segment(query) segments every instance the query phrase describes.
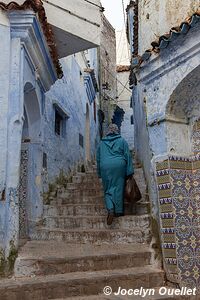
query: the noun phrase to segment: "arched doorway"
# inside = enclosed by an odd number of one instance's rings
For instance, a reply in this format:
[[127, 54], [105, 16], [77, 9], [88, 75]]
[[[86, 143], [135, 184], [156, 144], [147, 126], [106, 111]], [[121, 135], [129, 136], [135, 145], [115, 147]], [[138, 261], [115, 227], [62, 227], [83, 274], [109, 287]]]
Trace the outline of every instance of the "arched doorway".
[[164, 155], [162, 160], [158, 159], [156, 170], [158, 190], [162, 248], [164, 260], [164, 265], [168, 279], [179, 284], [181, 286], [193, 288], [199, 286], [199, 279], [195, 276], [194, 269], [197, 274], [200, 274], [199, 257], [198, 248], [199, 250], [200, 194], [200, 125], [199, 119], [200, 117], [200, 84], [199, 86], [200, 78], [199, 73], [200, 67], [197, 67], [183, 79], [172, 92], [166, 107], [163, 133], [166, 137], [168, 155]]
[[200, 79], [200, 67], [197, 67], [184, 78], [182, 80], [175, 89], [171, 95], [166, 107], [166, 120], [168, 120], [166, 128], [167, 132], [168, 140], [168, 151], [172, 150], [176, 153], [180, 155], [193, 155], [193, 141], [192, 139], [194, 122], [200, 118], [200, 83], [199, 85]]
[[89, 106], [90, 105], [86, 104], [86, 117], [85, 134], [85, 155], [86, 163], [90, 161], [91, 159], [91, 153], [90, 136], [90, 121]]
[[34, 225], [37, 221], [37, 218], [41, 209], [41, 180], [42, 162], [41, 139], [41, 117], [40, 108], [36, 92], [34, 88], [31, 83], [26, 83], [24, 90], [24, 121], [22, 134], [21, 155], [20, 174], [19, 197], [19, 231], [20, 239], [26, 239]]

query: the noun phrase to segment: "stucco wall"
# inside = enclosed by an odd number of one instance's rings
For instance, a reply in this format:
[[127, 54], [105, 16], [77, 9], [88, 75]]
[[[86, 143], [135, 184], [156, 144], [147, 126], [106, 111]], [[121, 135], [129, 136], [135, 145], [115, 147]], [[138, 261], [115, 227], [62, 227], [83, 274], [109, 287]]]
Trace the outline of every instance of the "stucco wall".
[[[199, 205], [199, 192], [198, 188], [199, 172], [199, 155], [193, 156], [199, 152], [199, 126], [200, 108], [199, 87], [200, 61], [199, 54], [200, 50], [199, 41], [199, 20], [197, 16], [186, 33], [174, 34], [166, 48], [152, 54], [148, 61], [142, 63], [140, 67], [134, 70], [137, 78], [137, 84], [133, 90], [135, 118], [135, 144], [137, 153], [143, 164], [148, 185], [154, 224], [159, 224], [153, 228], [160, 236], [160, 240], [163, 256], [163, 265], [169, 280], [182, 286], [199, 286], [192, 270], [187, 269], [189, 264], [193, 264], [199, 273], [198, 267], [194, 264], [195, 258], [188, 255], [191, 246], [190, 237], [194, 235], [197, 206], [193, 206], [193, 199], [196, 198]], [[139, 4], [139, 54], [143, 53], [145, 49], [151, 48], [151, 43], [164, 33], [169, 32], [170, 28], [181, 24], [187, 16], [191, 16], [199, 6], [199, 1], [142, 1]], [[193, 249], [197, 248], [197, 244], [192, 244]], [[182, 252], [187, 253], [182, 260]], [[195, 180], [195, 188], [192, 181]], [[133, 76], [132, 81], [136, 81]], [[187, 229], [187, 219], [189, 224]], [[185, 234], [186, 230], [190, 234]]]
[[[9, 82], [9, 76], [10, 68], [9, 70], [10, 48], [10, 28], [5, 25], [0, 25], [0, 37], [1, 41], [0, 46], [0, 50], [2, 55], [0, 57], [0, 108], [1, 106], [0, 113], [0, 247], [2, 242], [4, 233], [4, 225], [5, 203], [5, 196], [6, 174], [6, 167], [7, 145], [7, 122], [8, 104]], [[6, 19], [2, 13], [0, 19], [2, 19], [2, 23], [6, 24]]]
[[[90, 3], [90, 1], [74, 0], [55, 0], [50, 0], [48, 1], [44, 1], [43, 4], [46, 14], [48, 22], [52, 27], [53, 32], [57, 47], [57, 50], [59, 54], [59, 58], [63, 57], [86, 50], [86, 49], [93, 48], [100, 45], [100, 36], [101, 14], [102, 16], [100, 5], [101, 5], [99, 0], [94, 1], [97, 5], [97, 6]], [[23, 0], [16, 0], [15, 2], [21, 5], [26, 1]], [[3, 1], [6, 5], [11, 2], [10, 0], [5, 0]]]
[[[85, 149], [86, 106], [88, 102], [90, 119], [90, 140], [91, 158], [93, 158], [98, 137], [98, 121], [94, 121], [94, 104], [89, 102], [86, 91], [84, 79], [84, 72], [88, 65], [87, 59], [80, 54], [66, 58], [61, 61], [64, 73], [64, 77], [56, 82], [52, 87], [50, 91], [44, 94], [54, 82], [52, 61], [42, 32], [39, 23], [34, 20], [35, 16], [25, 12], [11, 13], [9, 22], [4, 15], [0, 15], [3, 25], [0, 25], [0, 35], [1, 39], [0, 76], [0, 102], [1, 106], [0, 115], [0, 240], [0, 247], [6, 248], [6, 256], [9, 255], [11, 240], [17, 248], [19, 238], [21, 215], [19, 201], [20, 172], [21, 154], [21, 149], [28, 149], [28, 170], [24, 174], [28, 181], [27, 186], [25, 179], [21, 195], [25, 208], [28, 218], [29, 230], [32, 224], [40, 219], [43, 210], [42, 193], [44, 191], [42, 162], [44, 152], [47, 156], [47, 171], [45, 175], [46, 189], [49, 182], [54, 182], [62, 169], [66, 173], [77, 164], [85, 162]], [[62, 107], [69, 117], [66, 122], [65, 136], [55, 136], [55, 112], [54, 103]], [[91, 59], [91, 67], [97, 67], [97, 50], [92, 49], [87, 53]], [[9, 28], [16, 21], [23, 25], [23, 30], [18, 29], [17, 33]], [[27, 16], [30, 27], [33, 21], [33, 30], [26, 31]], [[79, 144], [79, 134], [83, 135], [83, 148]], [[28, 127], [23, 132], [23, 124], [26, 120]], [[33, 36], [38, 43], [31, 44]], [[26, 135], [22, 145], [22, 132]], [[40, 68], [37, 68], [37, 61], [41, 62]], [[96, 99], [97, 108], [98, 110], [98, 99]], [[23, 193], [24, 189], [28, 192]]]
[[152, 56], [149, 61], [143, 64], [137, 73], [138, 82], [137, 91], [138, 89], [137, 98], [134, 94], [135, 104], [135, 131], [136, 129], [135, 143], [138, 154], [143, 163], [147, 180], [150, 187], [151, 200], [154, 214], [156, 215], [158, 211], [157, 194], [155, 183], [155, 178], [154, 161], [166, 156], [167, 154], [186, 155], [191, 155], [191, 128], [190, 123], [199, 117], [199, 65], [200, 65], [198, 39], [199, 33], [198, 24], [185, 35], [181, 35], [166, 48], [159, 53]]
[[[45, 110], [44, 129], [44, 150], [47, 154], [48, 161], [47, 166], [49, 181], [53, 181], [59, 174], [61, 170], [67, 172], [69, 168], [73, 168], [78, 162], [84, 161], [85, 150], [79, 144], [79, 133], [83, 136], [85, 141], [86, 104], [87, 102], [89, 104], [90, 112], [91, 143], [91, 152], [93, 156], [95, 152], [95, 144], [97, 141], [97, 135], [98, 125], [94, 120], [94, 113], [93, 104], [90, 105], [87, 98], [86, 91], [84, 84], [83, 71], [78, 64], [75, 56], [71, 56], [61, 60], [64, 73], [63, 79], [57, 81], [46, 95], [45, 100], [46, 106]], [[55, 102], [61, 105], [62, 108], [68, 113], [69, 117], [66, 121], [66, 136], [62, 137], [55, 134], [54, 125], [54, 116], [55, 112], [53, 106]], [[80, 57], [77, 59], [81, 60], [81, 54], [76, 54]]]
[[125, 29], [116, 31], [116, 49], [117, 65], [129, 65], [130, 63], [130, 46], [127, 39], [126, 33], [126, 29], [124, 28]]
[[[180, 143], [176, 143], [175, 147], [174, 142], [175, 140], [187, 145], [189, 137], [184, 125], [189, 117], [190, 119], [197, 118], [199, 113], [199, 100], [198, 96], [199, 92], [199, 61], [198, 52], [196, 48], [198, 31], [198, 28], [192, 28], [186, 36], [182, 36], [177, 39], [165, 50], [162, 50], [159, 56], [152, 57], [152, 59], [141, 68], [138, 77], [140, 81], [140, 97], [146, 100], [146, 114], [147, 122], [150, 127], [149, 131], [150, 135], [154, 136], [155, 142], [151, 143], [156, 145], [152, 147], [153, 153], [157, 153], [163, 154], [174, 148], [174, 152], [182, 154], [187, 154], [190, 152], [190, 148], [185, 147], [180, 147]], [[161, 124], [164, 118], [171, 120], [171, 124], [165, 125]], [[166, 133], [170, 131], [169, 135], [165, 134], [163, 138], [163, 129]], [[179, 128], [175, 132], [174, 128]], [[153, 125], [154, 129], [150, 129]], [[158, 133], [161, 129], [161, 134]]]
[[[133, 90], [133, 101], [134, 123], [134, 147], [136, 154], [136, 159], [141, 163], [144, 170], [145, 177], [148, 188], [150, 201], [151, 201], [151, 208], [154, 215], [158, 215], [157, 195], [155, 178], [154, 177], [154, 171], [153, 167], [151, 163], [152, 157], [152, 147], [147, 126], [146, 111], [146, 99], [144, 93], [143, 95], [144, 86], [140, 85], [136, 85]], [[158, 144], [160, 147], [163, 145], [158, 142]]]
[[190, 16], [199, 8], [200, 2], [199, 0], [164, 0], [160, 1], [156, 0], [140, 0], [139, 3], [139, 54], [143, 53], [147, 49], [151, 48], [151, 42], [155, 40], [160, 36], [164, 34], [169, 31], [172, 27], [178, 26], [189, 16]]
[[101, 72], [101, 89], [107, 82], [107, 88], [103, 88], [101, 92], [101, 108], [104, 112], [105, 116], [105, 120], [104, 127], [106, 128], [111, 121], [113, 114], [114, 106], [112, 105], [116, 104], [117, 88], [117, 84], [116, 75], [117, 77], [116, 68], [116, 38], [114, 29], [107, 19], [103, 15], [102, 20], [101, 43], [100, 50]]

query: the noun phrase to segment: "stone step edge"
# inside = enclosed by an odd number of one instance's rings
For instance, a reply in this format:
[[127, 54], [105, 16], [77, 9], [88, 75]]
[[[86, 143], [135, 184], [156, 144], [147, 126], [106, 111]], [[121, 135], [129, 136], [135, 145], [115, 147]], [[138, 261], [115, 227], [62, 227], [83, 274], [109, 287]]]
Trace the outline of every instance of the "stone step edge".
[[91, 206], [95, 208], [97, 206], [98, 208], [101, 207], [106, 209], [104, 204], [103, 203], [93, 205], [95, 204], [93, 203], [87, 203], [87, 202], [85, 203], [81, 202], [80, 204], [78, 203], [61, 204], [57, 204], [53, 205], [50, 204], [44, 205], [44, 209], [51, 208], [56, 208], [71, 207], [75, 207], [84, 206], [91, 207]]
[[[113, 229], [109, 228], [101, 229], [76, 229], [78, 228], [72, 229], [74, 228], [70, 229], [54, 228], [40, 227], [38, 229], [37, 227], [37, 232], [43, 231], [48, 232], [66, 233], [68, 232], [73, 233], [93, 233], [105, 232], [106, 233], [119, 233], [124, 232], [129, 234], [130, 233], [134, 233], [139, 231], [143, 231], [143, 228], [138, 227], [134, 227], [134, 230], [128, 229]], [[150, 227], [149, 230], [150, 232]]]
[[103, 190], [102, 186], [95, 184], [91, 185], [91, 184], [91, 183], [87, 185], [90, 185], [89, 187], [85, 187], [87, 184], [85, 183], [79, 184], [81, 183], [73, 183], [73, 186], [67, 186], [65, 190], [66, 191], [64, 192], [73, 190], [78, 191], [80, 190], [80, 186], [81, 184], [81, 189], [82, 187], [81, 191], [89, 191], [87, 190], [92, 191], [90, 190], [94, 191], [97, 191], [102, 192]]
[[36, 257], [32, 256], [23, 256], [23, 254], [18, 256], [16, 260], [19, 261], [27, 261], [25, 260], [35, 261], [35, 260], [39, 262], [43, 261], [54, 262], [52, 261], [61, 262], [66, 262], [75, 260], [86, 259], [86, 260], [96, 258], [106, 258], [104, 259], [110, 258], [114, 258], [120, 256], [122, 257], [127, 256], [131, 256], [140, 254], [143, 255], [151, 255], [152, 253], [153, 252], [149, 249], [144, 249], [146, 250], [139, 250], [123, 252], [122, 251], [115, 253], [111, 253], [105, 254], [107, 253], [103, 253], [97, 254], [99, 253], [94, 253], [94, 255], [90, 254], [89, 255], [85, 254], [83, 256], [77, 255], [68, 257], [64, 256], [62, 257], [50, 256], [52, 255]]
[[50, 275], [42, 276], [38, 276], [30, 278], [16, 278], [14, 277], [10, 279], [4, 279], [0, 280], [0, 292], [2, 288], [9, 289], [13, 287], [14, 288], [18, 287], [22, 288], [23, 285], [30, 285], [30, 283], [35, 284], [42, 284], [54, 282], [61, 280], [63, 281], [70, 282], [81, 280], [86, 282], [91, 279], [94, 280], [99, 280], [107, 278], [109, 281], [109, 278], [115, 279], [119, 276], [136, 276], [137, 278], [140, 276], [144, 276], [144, 274], [153, 275], [157, 274], [158, 275], [164, 276], [164, 271], [160, 269], [156, 268], [151, 265], [143, 267], [127, 268], [123, 269], [107, 270], [96, 271], [84, 272], [77, 272], [62, 274]]
[[[44, 218], [47, 219], [73, 219], [71, 220], [77, 219], [81, 220], [82, 219], [95, 220], [100, 221], [104, 220], [106, 215], [105, 216], [99, 215], [78, 215], [58, 216], [48, 216], [44, 215]], [[144, 214], [142, 215], [126, 215], [122, 217], [116, 218], [114, 218], [114, 220], [123, 221], [125, 218], [125, 221], [131, 221], [142, 220], [148, 218], [149, 221], [151, 218], [149, 214]]]
[[[66, 204], [68, 203], [59, 204], [61, 203], [55, 203], [55, 202], [52, 204], [48, 204], [44, 205], [44, 209], [52, 208], [56, 208], [71, 207], [78, 207], [82, 206], [89, 207], [93, 206], [91, 207], [96, 208], [105, 208], [106, 211], [105, 205], [102, 201], [102, 203], [91, 203], [85, 202], [85, 203], [81, 201], [80, 203], [71, 203], [73, 202]], [[143, 204], [141, 205], [146, 204], [144, 205], [149, 204], [147, 205], [151, 204], [149, 202], [147, 203], [141, 202], [143, 203], [137, 203], [140, 204], [138, 205]], [[127, 205], [130, 203], [126, 202], [125, 205]]]

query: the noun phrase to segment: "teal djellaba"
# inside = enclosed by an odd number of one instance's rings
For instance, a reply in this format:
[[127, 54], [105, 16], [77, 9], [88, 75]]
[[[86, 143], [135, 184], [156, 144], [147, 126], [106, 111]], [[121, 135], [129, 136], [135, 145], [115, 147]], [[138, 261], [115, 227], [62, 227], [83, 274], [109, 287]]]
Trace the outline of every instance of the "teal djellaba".
[[104, 191], [104, 197], [106, 206], [108, 213], [107, 224], [111, 226], [114, 216], [122, 216], [124, 213], [124, 191], [126, 178], [133, 175], [134, 172], [131, 154], [127, 142], [120, 136], [118, 126], [115, 124], [111, 124], [108, 129], [107, 135], [102, 139], [99, 146], [97, 150], [97, 170], [99, 178], [102, 178], [103, 187]]

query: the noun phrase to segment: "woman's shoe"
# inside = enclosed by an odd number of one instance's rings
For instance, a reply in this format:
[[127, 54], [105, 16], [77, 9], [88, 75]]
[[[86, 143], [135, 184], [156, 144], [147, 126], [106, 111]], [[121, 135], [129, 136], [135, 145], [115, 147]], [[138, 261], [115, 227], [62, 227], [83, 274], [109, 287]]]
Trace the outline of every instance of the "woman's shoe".
[[108, 213], [107, 220], [107, 225], [111, 225], [113, 221], [114, 217], [114, 213]]

